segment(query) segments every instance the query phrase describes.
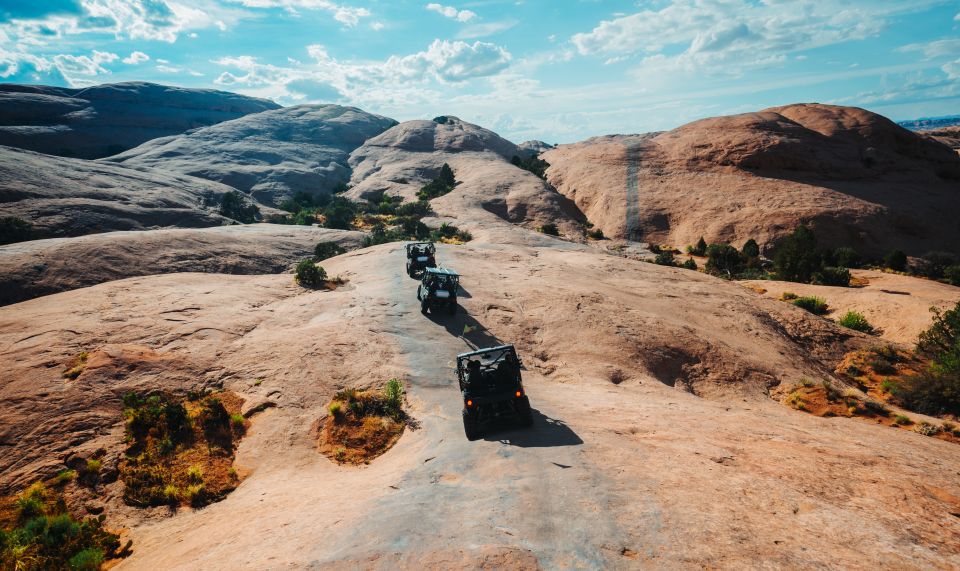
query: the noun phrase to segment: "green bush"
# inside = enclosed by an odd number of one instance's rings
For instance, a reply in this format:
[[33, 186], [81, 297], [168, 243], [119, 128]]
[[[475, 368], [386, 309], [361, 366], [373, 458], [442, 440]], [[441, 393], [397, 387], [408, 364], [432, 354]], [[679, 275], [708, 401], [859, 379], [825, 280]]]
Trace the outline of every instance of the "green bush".
[[697, 270], [698, 267], [694, 259], [689, 258], [680, 266], [683, 268], [689, 270]]
[[960, 416], [960, 374], [938, 371], [934, 369], [929, 369], [919, 374], [906, 378], [895, 391], [896, 396], [900, 399], [904, 407], [917, 412], [933, 416], [945, 414]]
[[314, 259], [317, 261], [321, 261], [345, 253], [345, 249], [335, 242], [319, 242], [314, 249]]
[[734, 247], [728, 244], [712, 244], [706, 249], [706, 254], [708, 258], [705, 268], [708, 273], [729, 277], [733, 277], [743, 269], [743, 259], [739, 251]]
[[751, 238], [744, 244], [741, 250], [742, 255], [747, 258], [754, 258], [759, 257], [760, 253], [759, 245], [755, 240]]
[[0, 245], [8, 244], [30, 240], [33, 236], [33, 230], [31, 224], [24, 220], [17, 217], [4, 217], [0, 219]]
[[350, 200], [340, 196], [335, 196], [328, 205], [323, 208], [322, 213], [325, 219], [324, 224], [325, 228], [349, 230], [356, 216], [356, 205]]
[[326, 271], [322, 267], [317, 265], [312, 258], [305, 258], [298, 263], [295, 269], [295, 279], [300, 286], [309, 287], [319, 287], [327, 278]]
[[960, 286], [960, 265], [952, 265], [944, 269], [943, 275], [944, 281], [952, 285], [956, 286]]
[[792, 300], [792, 304], [816, 315], [822, 315], [827, 313], [828, 309], [828, 305], [823, 298], [814, 296], [803, 296]]
[[812, 274], [811, 283], [819, 285], [848, 287], [851, 277], [849, 270], [841, 267], [824, 267]]
[[883, 262], [885, 267], [895, 271], [906, 271], [907, 267], [907, 256], [902, 250], [893, 250], [884, 257]]
[[777, 274], [782, 280], [809, 283], [815, 272], [821, 268], [822, 262], [821, 256], [817, 249], [817, 243], [815, 235], [807, 226], [801, 225], [793, 233], [782, 240], [777, 246], [774, 258], [774, 267]]
[[395, 418], [399, 418], [402, 410], [403, 398], [404, 391], [402, 382], [397, 379], [390, 379], [387, 383], [384, 389], [383, 397], [388, 414]]
[[559, 230], [556, 224], [552, 223], [548, 223], [540, 226], [539, 230], [541, 233], [553, 236], [559, 236]]
[[919, 274], [929, 278], [938, 280], [944, 277], [944, 273], [947, 268], [954, 265], [957, 261], [955, 257], [951, 254], [943, 252], [930, 252], [922, 256], [916, 270]]
[[655, 263], [659, 265], [674, 267], [676, 265], [674, 253], [671, 251], [662, 251], [657, 254], [655, 259]]
[[587, 231], [587, 236], [592, 239], [597, 240], [601, 240], [605, 239], [603, 231], [598, 228]]
[[838, 322], [840, 325], [854, 330], [866, 333], [872, 333], [874, 329], [869, 323], [863, 314], [853, 311], [849, 311], [841, 317]]
[[840, 247], [833, 251], [833, 263], [836, 267], [854, 269], [861, 266], [862, 260], [858, 252], [852, 248], [848, 247]]
[[429, 202], [421, 200], [400, 204], [396, 209], [395, 213], [397, 216], [408, 217], [416, 217], [420, 218], [432, 214], [432, 210]]
[[456, 185], [454, 174], [448, 163], [444, 163], [441, 168], [439, 175], [429, 183], [421, 188], [417, 195], [418, 199], [424, 201], [432, 199], [446, 194], [452, 191]]
[[690, 254], [698, 256], [705, 256], [707, 249], [707, 243], [702, 235], [695, 246], [688, 246], [686, 251]]
[[244, 194], [237, 191], [229, 191], [222, 196], [220, 202], [220, 214], [224, 216], [245, 224], [256, 222], [260, 216], [259, 208], [248, 199]]
[[930, 309], [934, 315], [933, 322], [929, 328], [920, 334], [917, 346], [918, 350], [932, 359], [934, 368], [942, 372], [960, 374], [960, 301], [953, 308], [945, 311], [935, 307]]
[[534, 155], [524, 158], [514, 155], [511, 161], [514, 166], [530, 172], [542, 179], [546, 179], [545, 171], [551, 165], [544, 160], [539, 158], [539, 155]]

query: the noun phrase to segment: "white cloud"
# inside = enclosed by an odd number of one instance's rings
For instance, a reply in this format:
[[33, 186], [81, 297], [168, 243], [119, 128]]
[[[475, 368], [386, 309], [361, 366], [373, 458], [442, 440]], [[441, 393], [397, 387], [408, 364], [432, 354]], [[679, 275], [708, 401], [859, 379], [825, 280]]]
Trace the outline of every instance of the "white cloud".
[[146, 54], [142, 52], [138, 51], [133, 51], [127, 58], [123, 58], [122, 62], [129, 65], [136, 65], [143, 62], [150, 60], [150, 57]]
[[960, 39], [947, 39], [921, 43], [909, 44], [898, 49], [898, 51], [905, 52], [922, 52], [926, 58], [931, 58], [960, 55]]
[[111, 73], [108, 69], [104, 68], [101, 64], [110, 63], [118, 59], [119, 55], [108, 52], [102, 52], [94, 50], [90, 56], [77, 56], [66, 54], [59, 54], [53, 57], [53, 62], [65, 75], [69, 74], [73, 74], [85, 76], [93, 76]]
[[476, 78], [495, 76], [510, 65], [511, 55], [503, 48], [492, 43], [434, 40], [426, 50], [403, 56], [392, 56], [383, 61], [363, 62], [340, 61], [332, 57], [324, 46], [319, 44], [308, 46], [309, 61], [301, 62], [290, 58], [288, 67], [265, 64], [250, 56], [225, 57], [213, 62], [226, 68], [214, 82], [239, 91], [292, 102], [321, 96], [325, 100], [345, 99], [356, 105], [384, 108], [404, 108], [414, 105], [435, 104], [443, 98], [437, 89], [449, 85], [462, 85]]
[[373, 15], [368, 9], [342, 5], [328, 0], [231, 0], [247, 7], [258, 8], [270, 8], [281, 7], [292, 11], [297, 8], [323, 10], [331, 13], [336, 21], [350, 27], [356, 26], [361, 19]]
[[460, 22], [467, 22], [476, 17], [476, 13], [469, 10], [458, 10], [457, 8], [450, 6], [446, 6], [436, 3], [430, 3], [426, 5], [426, 9], [432, 11], [436, 12], [448, 18], [456, 20]]
[[503, 32], [517, 25], [520, 22], [516, 20], [504, 20], [502, 21], [488, 22], [472, 24], [464, 27], [456, 36], [461, 39], [474, 39], [488, 36]]
[[960, 59], [955, 60], [957, 61], [950, 62], [942, 66], [941, 68], [947, 75], [949, 80], [956, 80], [960, 79]]
[[651, 9], [601, 22], [590, 31], [573, 35], [571, 41], [581, 55], [615, 58], [636, 57], [642, 61], [641, 67], [661, 70], [713, 71], [737, 75], [746, 69], [780, 64], [789, 53], [876, 36], [887, 26], [889, 17], [897, 13], [914, 9], [919, 5], [932, 5], [933, 0], [876, 0], [872, 1], [828, 0], [766, 0], [760, 3], [749, 0], [674, 0], [658, 10]]
[[375, 31], [380, 31], [384, 29], [385, 28], [385, 24], [381, 22], [377, 21], [370, 24], [370, 28], [374, 30]]
[[163, 65], [157, 65], [156, 67], [157, 71], [164, 73], [180, 73], [182, 70], [182, 68], [178, 67]]

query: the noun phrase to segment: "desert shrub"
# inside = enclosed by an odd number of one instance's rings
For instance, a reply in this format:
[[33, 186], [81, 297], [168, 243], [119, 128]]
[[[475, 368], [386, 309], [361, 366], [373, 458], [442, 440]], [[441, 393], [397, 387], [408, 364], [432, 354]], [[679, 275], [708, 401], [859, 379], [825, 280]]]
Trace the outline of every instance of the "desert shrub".
[[886, 406], [881, 402], [876, 400], [870, 399], [866, 399], [863, 403], [864, 408], [868, 411], [874, 414], [883, 415], [888, 414], [888, 410]]
[[960, 265], [952, 265], [944, 269], [943, 275], [944, 281], [952, 285], [956, 286], [960, 286]]
[[342, 419], [343, 414], [342, 405], [340, 402], [334, 401], [329, 405], [328, 409], [330, 416], [337, 420]]
[[905, 408], [929, 415], [935, 415], [950, 414], [960, 416], [960, 374], [941, 372], [929, 369], [916, 375], [904, 379], [894, 393], [900, 400]]
[[949, 267], [956, 264], [956, 258], [951, 254], [943, 252], [930, 252], [922, 256], [916, 268], [916, 272], [924, 276], [934, 279], [941, 279], [944, 275], [944, 271]]
[[907, 256], [902, 250], [893, 250], [886, 255], [883, 260], [883, 263], [885, 267], [895, 271], [906, 271], [907, 267]]
[[546, 179], [545, 171], [551, 165], [544, 160], [539, 158], [539, 155], [533, 155], [526, 158], [514, 155], [511, 161], [512, 164], [517, 167], [530, 172], [542, 179]]
[[905, 415], [901, 414], [897, 414], [894, 418], [894, 423], [900, 425], [908, 426], [909, 425], [914, 423], [910, 418]]
[[805, 377], [800, 379], [798, 383], [799, 386], [806, 388], [810, 388], [814, 386], [814, 381], [808, 378]]
[[33, 230], [31, 224], [19, 217], [2, 217], [0, 220], [0, 245], [13, 243], [30, 240], [33, 236]]
[[295, 214], [304, 210], [312, 210], [327, 205], [331, 200], [330, 195], [325, 194], [316, 196], [302, 191], [298, 191], [292, 197], [285, 200], [280, 204], [280, 208], [287, 211]]
[[305, 258], [298, 263], [295, 269], [295, 279], [300, 286], [309, 287], [318, 287], [323, 284], [327, 277], [326, 272], [322, 267], [317, 265], [312, 258]]
[[390, 416], [397, 418], [400, 416], [402, 409], [404, 389], [401, 381], [397, 379], [391, 379], [386, 383], [383, 393], [383, 397], [385, 401], [385, 405]]
[[897, 371], [896, 367], [887, 359], [879, 356], [866, 362], [875, 373], [883, 375], [894, 375]]
[[98, 459], [90, 458], [86, 462], [82, 470], [87, 474], [97, 474], [101, 471], [102, 467], [102, 461]]
[[656, 255], [655, 262], [656, 264], [661, 265], [668, 266], [672, 267], [676, 265], [674, 253], [672, 251], [666, 250], [667, 251], [662, 251]]
[[232, 446], [232, 435], [230, 414], [226, 409], [220, 399], [215, 397], [206, 397], [203, 401], [197, 416], [197, 420], [208, 443], [229, 450]]
[[58, 473], [55, 479], [56, 483], [62, 485], [74, 480], [77, 476], [77, 472], [75, 470], [67, 469], [68, 470], [63, 470]]
[[598, 228], [595, 228], [588, 231], [587, 234], [588, 237], [595, 240], [601, 240], [605, 239], [604, 234], [602, 230]]
[[695, 246], [687, 246], [687, 252], [693, 255], [701, 256], [705, 255], [708, 247], [706, 241], [702, 235]]
[[953, 308], [945, 311], [937, 308], [930, 308], [934, 316], [932, 325], [919, 336], [917, 347], [919, 351], [932, 358], [934, 368], [942, 372], [960, 374], [960, 301]]
[[838, 322], [841, 326], [865, 333], [872, 333], [874, 329], [869, 323], [863, 314], [853, 311], [849, 311], [838, 320]]
[[444, 116], [438, 116], [433, 119], [434, 122], [440, 124], [445, 124], [449, 121], [448, 117]]
[[751, 238], [745, 243], [741, 249], [742, 255], [747, 258], [754, 258], [759, 257], [760, 253], [759, 245], [755, 240]]
[[728, 277], [732, 277], [740, 272], [743, 267], [743, 259], [739, 251], [734, 247], [728, 244], [711, 244], [707, 249], [706, 254], [708, 258], [705, 268], [707, 272], [716, 275], [724, 275]]
[[437, 177], [421, 188], [417, 195], [418, 199], [425, 201], [444, 195], [452, 191], [456, 185], [454, 174], [448, 163], [444, 163]]
[[811, 283], [819, 285], [847, 287], [849, 284], [851, 276], [848, 269], [840, 267], [821, 267], [818, 271], [814, 272], [811, 278]]
[[187, 470], [187, 477], [191, 482], [198, 483], [203, 481], [203, 471], [202, 467], [197, 465], [192, 465]]
[[822, 315], [827, 313], [828, 305], [823, 298], [814, 296], [802, 296], [791, 301], [796, 306], [816, 315]]
[[[9, 570], [73, 569], [98, 570], [108, 556], [115, 557], [121, 556], [119, 537], [102, 529], [103, 516], [81, 520], [73, 518], [66, 510], [64, 499], [57, 494], [46, 503], [41, 502], [28, 519], [22, 519], [13, 527], [0, 529], [0, 569]], [[17, 499], [27, 496], [35, 501], [38, 488], [36, 483]]]
[[539, 227], [539, 230], [541, 233], [553, 236], [559, 236], [559, 229], [555, 223], [548, 223]]
[[801, 225], [790, 235], [785, 238], [778, 244], [774, 258], [774, 268], [780, 279], [806, 283], [810, 281], [813, 275], [821, 266], [822, 261], [821, 256], [817, 249], [817, 243], [816, 238], [812, 230], [806, 226]]
[[238, 191], [229, 191], [222, 196], [220, 202], [220, 214], [226, 217], [242, 223], [254, 223], [260, 216], [260, 212], [258, 207], [254, 204], [243, 194]]
[[432, 210], [429, 203], [430, 202], [420, 200], [401, 204], [396, 209], [395, 214], [398, 216], [408, 216], [421, 218], [432, 214]]
[[350, 229], [357, 212], [356, 205], [348, 199], [340, 196], [336, 196], [321, 210], [324, 217], [324, 227], [334, 229], [341, 229], [346, 230]]
[[841, 268], [856, 268], [860, 267], [862, 260], [858, 252], [852, 248], [848, 247], [840, 247], [833, 251], [833, 255], [832, 256], [834, 265]]
[[898, 388], [898, 384], [888, 379], [884, 379], [886, 380], [882, 381], [880, 387], [882, 392], [890, 394], [894, 393]]
[[234, 413], [230, 415], [230, 422], [234, 430], [241, 434], [245, 433], [246, 427], [246, 418], [242, 414], [238, 413]]
[[799, 297], [797, 294], [790, 292], [783, 292], [781, 295], [780, 299], [783, 301], [789, 301], [797, 299]]
[[316, 261], [320, 261], [345, 253], [345, 249], [335, 242], [319, 242], [314, 249], [314, 258]]
[[690, 258], [683, 262], [680, 267], [690, 270], [697, 270], [698, 267], [694, 259]]
[[842, 395], [840, 391], [834, 387], [830, 381], [823, 381], [822, 385], [825, 391], [826, 397], [829, 401], [839, 401]]

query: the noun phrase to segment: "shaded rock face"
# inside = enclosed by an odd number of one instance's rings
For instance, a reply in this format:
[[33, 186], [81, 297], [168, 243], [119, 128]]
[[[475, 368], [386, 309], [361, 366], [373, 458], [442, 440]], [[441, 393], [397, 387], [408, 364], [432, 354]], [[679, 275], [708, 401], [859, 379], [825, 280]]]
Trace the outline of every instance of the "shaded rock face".
[[364, 112], [356, 108], [333, 105], [300, 105], [251, 115], [181, 135], [152, 141], [106, 160], [136, 167], [161, 167], [165, 170], [221, 182], [252, 195], [263, 202], [278, 204], [298, 191], [313, 194], [329, 193], [336, 185], [350, 180], [350, 170], [347, 164], [348, 153], [396, 124], [395, 120]]
[[189, 228], [165, 229], [148, 231], [110, 232], [78, 237], [28, 241], [0, 247], [0, 306], [59, 292], [130, 277], [181, 272], [198, 272], [232, 274], [265, 274], [285, 272], [301, 259], [311, 256], [318, 242], [335, 242], [345, 249], [359, 248], [364, 235], [360, 232], [328, 229], [311, 226], [260, 224], [246, 224], [193, 229]]
[[171, 175], [160, 171], [140, 171], [112, 164], [56, 157], [7, 147], [0, 147], [0, 217], [17, 217], [31, 223], [35, 238], [79, 236], [86, 234], [119, 230], [138, 230], [161, 227], [203, 227], [229, 224], [234, 222], [220, 215], [217, 207], [223, 194], [232, 190], [226, 186], [192, 177]]
[[701, 120], [658, 135], [600, 137], [547, 152], [542, 157], [551, 164], [547, 178], [609, 236], [626, 237], [681, 247], [703, 236], [709, 241], [725, 241], [740, 244], [751, 238], [770, 245], [801, 223], [811, 223], [827, 245], [850, 245], [869, 255], [880, 255], [894, 248], [907, 248], [918, 254], [935, 249], [955, 251], [960, 247], [960, 228], [948, 213], [960, 209], [960, 157], [944, 144], [901, 128], [885, 118], [862, 109], [813, 104], [798, 104], [752, 113]]
[[92, 159], [113, 155], [152, 139], [182, 133], [188, 130], [280, 107], [271, 101], [208, 89], [189, 89], [142, 82], [126, 82], [79, 89], [9, 84], [0, 84], [0, 144], [61, 156]]

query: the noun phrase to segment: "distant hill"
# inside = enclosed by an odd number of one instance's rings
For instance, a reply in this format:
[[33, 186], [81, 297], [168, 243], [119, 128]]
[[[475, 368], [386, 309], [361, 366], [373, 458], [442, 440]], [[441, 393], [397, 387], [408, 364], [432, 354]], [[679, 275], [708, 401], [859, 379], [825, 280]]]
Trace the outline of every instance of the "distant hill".
[[140, 82], [125, 82], [78, 89], [30, 85], [0, 84], [0, 144], [54, 155], [90, 159], [105, 157], [127, 150], [155, 138], [173, 135], [246, 115], [280, 107], [271, 101], [208, 89], [191, 89]]
[[180, 135], [154, 140], [105, 160], [135, 167], [156, 167], [168, 172], [190, 175], [223, 183], [250, 194], [265, 203], [278, 204], [298, 191], [315, 194], [329, 193], [338, 184], [348, 181], [351, 175], [347, 162], [350, 152], [398, 123], [393, 119], [365, 112], [356, 108], [336, 105], [297, 105], [250, 115]]
[[949, 116], [933, 118], [924, 118], [898, 122], [897, 124], [907, 129], [915, 131], [938, 129], [953, 126], [960, 125], [960, 115]]

